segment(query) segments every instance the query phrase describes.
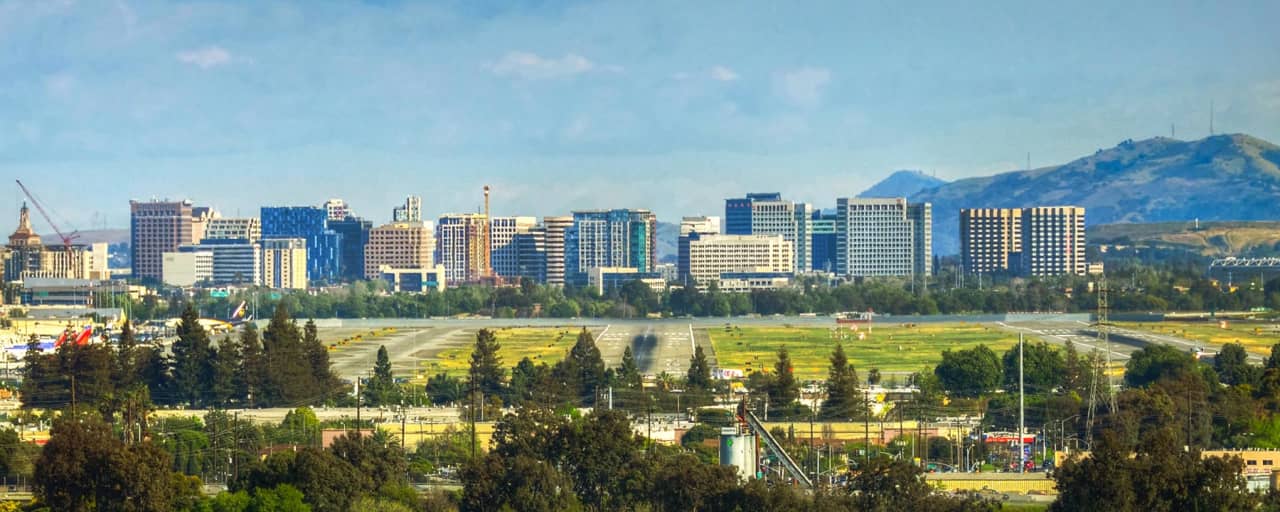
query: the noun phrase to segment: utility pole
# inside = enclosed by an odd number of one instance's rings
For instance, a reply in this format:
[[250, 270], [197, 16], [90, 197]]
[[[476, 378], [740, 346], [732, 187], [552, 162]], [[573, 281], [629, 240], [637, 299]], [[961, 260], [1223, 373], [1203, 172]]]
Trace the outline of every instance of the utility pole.
[[1024, 377], [1024, 335], [1020, 331], [1019, 336], [1019, 430], [1018, 434], [1019, 452], [1019, 473], [1025, 473], [1025, 400]]

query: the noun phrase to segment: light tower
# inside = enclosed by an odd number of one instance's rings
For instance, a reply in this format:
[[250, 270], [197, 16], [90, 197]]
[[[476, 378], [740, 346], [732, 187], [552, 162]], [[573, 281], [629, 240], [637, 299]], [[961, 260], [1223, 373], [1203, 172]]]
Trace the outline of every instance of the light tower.
[[483, 231], [481, 243], [482, 253], [480, 262], [482, 277], [487, 278], [492, 277], [491, 254], [491, 234], [492, 218], [490, 212], [490, 186], [485, 184], [483, 188], [484, 200], [484, 214]]

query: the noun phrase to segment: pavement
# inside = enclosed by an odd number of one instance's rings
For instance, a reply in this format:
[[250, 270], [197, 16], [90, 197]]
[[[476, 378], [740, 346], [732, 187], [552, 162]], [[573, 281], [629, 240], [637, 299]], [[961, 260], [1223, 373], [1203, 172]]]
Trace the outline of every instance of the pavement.
[[[1040, 338], [1057, 345], [1064, 345], [1070, 340], [1082, 354], [1091, 350], [1110, 351], [1112, 360], [1123, 363], [1129, 359], [1132, 353], [1149, 345], [1167, 345], [1189, 352], [1198, 349], [1210, 353], [1216, 353], [1221, 350], [1222, 344], [1205, 343], [1174, 336], [1112, 326], [1108, 328], [1110, 343], [1109, 347], [1099, 339], [1097, 325], [1081, 321], [1030, 321], [1026, 322], [997, 322], [996, 325], [1008, 330]], [[1248, 357], [1251, 363], [1261, 364], [1264, 360], [1261, 356], [1251, 353]]]

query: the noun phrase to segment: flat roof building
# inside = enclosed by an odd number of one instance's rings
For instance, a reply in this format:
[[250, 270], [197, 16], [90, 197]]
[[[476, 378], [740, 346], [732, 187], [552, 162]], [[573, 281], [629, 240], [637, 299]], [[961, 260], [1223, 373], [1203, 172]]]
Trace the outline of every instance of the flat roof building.
[[932, 272], [931, 237], [931, 207], [929, 203], [909, 204], [905, 198], [837, 198], [836, 233], [836, 274], [850, 277], [894, 276], [913, 277], [928, 277]]
[[163, 253], [177, 251], [180, 246], [193, 243], [193, 226], [201, 221], [199, 216], [193, 215], [194, 210], [190, 202], [157, 201], [143, 202], [130, 200], [131, 216], [131, 266], [133, 278], [161, 280], [163, 276]]
[[723, 290], [720, 281], [723, 274], [763, 273], [789, 275], [794, 273], [794, 257], [791, 244], [780, 235], [704, 235], [692, 234], [689, 243], [689, 275], [693, 285], [704, 291], [714, 284]]
[[260, 260], [261, 266], [260, 274], [263, 286], [281, 289], [306, 289], [308, 285], [307, 276], [307, 240], [300, 238], [275, 238], [261, 240], [262, 255]]
[[435, 241], [433, 227], [429, 222], [398, 222], [388, 224], [372, 229], [369, 234], [369, 242], [365, 247], [364, 256], [365, 268], [364, 277], [371, 280], [383, 277], [382, 267], [402, 269], [425, 269], [434, 267]]

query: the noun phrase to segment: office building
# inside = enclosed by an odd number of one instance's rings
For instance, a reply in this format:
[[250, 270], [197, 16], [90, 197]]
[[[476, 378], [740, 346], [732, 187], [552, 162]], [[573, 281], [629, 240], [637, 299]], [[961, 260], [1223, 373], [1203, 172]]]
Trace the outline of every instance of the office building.
[[341, 235], [327, 228], [328, 214], [326, 209], [317, 207], [304, 206], [300, 207], [263, 207], [261, 211], [262, 239], [301, 238], [307, 242], [306, 253], [307, 257], [306, 276], [308, 282], [327, 282], [337, 280], [340, 274], [341, 264]]
[[364, 278], [372, 280], [383, 277], [383, 267], [402, 269], [426, 269], [434, 267], [435, 238], [432, 225], [427, 222], [398, 222], [380, 226], [371, 230], [369, 234], [369, 240], [365, 247], [363, 259], [365, 265]]
[[517, 235], [526, 234], [537, 225], [537, 219], [533, 217], [495, 217], [490, 220], [490, 249], [492, 270], [495, 274], [505, 279], [511, 279], [520, 277], [520, 259], [519, 248], [516, 242]]
[[1022, 239], [1021, 235], [1023, 210], [1019, 208], [974, 208], [960, 210], [960, 242], [962, 266], [965, 272], [982, 274], [1005, 273], [1019, 273], [1017, 258], [1022, 249]]
[[207, 207], [197, 207], [193, 206], [191, 222], [192, 223], [191, 234], [191, 238], [192, 242], [200, 242], [207, 234], [207, 230], [210, 223], [215, 219], [220, 218], [220, 214], [211, 208]]
[[190, 202], [152, 201], [146, 202], [130, 201], [131, 213], [131, 249], [132, 277], [139, 279], [163, 279], [163, 253], [177, 251], [180, 246], [193, 243], [193, 227], [197, 224], [201, 224], [201, 235], [203, 235], [202, 213], [193, 214], [194, 210]]
[[244, 240], [251, 243], [256, 242], [262, 238], [262, 229], [260, 219], [249, 217], [244, 218], [213, 218], [208, 220], [203, 237], [199, 239], [192, 238], [197, 241], [210, 240]]
[[3, 264], [3, 278], [6, 282], [23, 280], [31, 278], [84, 279], [104, 280], [110, 278], [108, 263], [107, 243], [85, 244], [74, 244], [69, 247], [62, 245], [44, 245], [31, 226], [29, 211], [25, 203], [20, 210], [18, 226], [9, 237]]
[[625, 285], [630, 282], [639, 281], [645, 284], [655, 291], [660, 292], [665, 288], [666, 282], [659, 272], [653, 271], [644, 272], [632, 267], [590, 267], [584, 274], [585, 278], [584, 285], [596, 289], [597, 293], [602, 295], [611, 290]]
[[188, 288], [201, 284], [207, 284], [211, 282], [213, 277], [213, 253], [209, 251], [186, 251], [182, 252], [168, 252], [163, 254], [162, 282], [167, 285]]
[[780, 235], [794, 246], [794, 265], [797, 273], [811, 271], [812, 251], [810, 247], [812, 232], [811, 222], [813, 207], [806, 203], [799, 203], [783, 200], [780, 193], [749, 193], [745, 197], [727, 199], [725, 203], [725, 234], [738, 235], [756, 234], [769, 235]]
[[1073, 206], [1024, 207], [1021, 214], [1021, 250], [1019, 260], [1020, 275], [1027, 276], [1086, 275], [1088, 269], [1085, 260], [1085, 208]]
[[444, 292], [446, 285], [445, 267], [441, 266], [436, 266], [429, 268], [393, 268], [385, 265], [379, 268], [380, 278], [388, 284], [388, 290], [392, 292], [421, 293], [431, 291]]
[[307, 275], [308, 259], [307, 240], [302, 238], [264, 238], [261, 242], [260, 274], [263, 286], [281, 289], [306, 289], [308, 285]]
[[331, 198], [325, 202], [324, 207], [327, 212], [327, 219], [330, 221], [340, 221], [346, 219], [350, 213], [348, 206], [343, 199], [337, 198]]
[[889, 276], [928, 277], [932, 272], [931, 235], [931, 205], [927, 203], [910, 205], [905, 198], [839, 198], [837, 202], [836, 225], [836, 274], [852, 277]]
[[419, 222], [422, 220], [421, 211], [421, 197], [417, 196], [407, 196], [405, 202], [402, 206], [398, 206], [393, 209], [392, 218], [393, 222]]
[[373, 228], [371, 221], [356, 217], [349, 214], [341, 220], [328, 220], [328, 228], [340, 235], [339, 248], [341, 265], [339, 274], [341, 279], [345, 281], [353, 281], [367, 278], [367, 270], [365, 262], [365, 248], [369, 241], [371, 232]]
[[680, 226], [677, 247], [677, 261], [674, 280], [686, 284], [691, 284], [693, 280], [689, 278], [689, 243], [691, 239], [701, 235], [712, 235], [721, 233], [721, 223], [719, 217], [699, 216], [701, 217], [683, 217]]
[[539, 283], [545, 283], [547, 279], [547, 257], [546, 244], [547, 230], [545, 226], [538, 225], [531, 228], [524, 232], [518, 233], [514, 236], [513, 243], [516, 254], [516, 265], [514, 277]]
[[435, 263], [445, 266], [447, 280], [449, 284], [471, 281], [478, 281], [491, 275], [488, 246], [488, 220], [484, 214], [446, 214], [439, 218], [436, 225], [436, 240]]
[[207, 237], [199, 244], [180, 246], [179, 252], [206, 252], [212, 254], [212, 266], [211, 283], [218, 285], [262, 285], [261, 266], [262, 250], [259, 242], [250, 242], [244, 239], [232, 238], [220, 239]]
[[694, 234], [688, 243], [689, 257], [689, 276], [691, 283], [704, 291], [714, 284], [723, 290], [720, 282], [722, 274], [766, 273], [772, 275], [789, 275], [794, 273], [794, 256], [791, 244], [780, 235], [702, 235]]
[[632, 268], [641, 273], [652, 273], [656, 267], [656, 216], [648, 210], [616, 209], [573, 212], [574, 223], [565, 233], [565, 264], [566, 282], [572, 284], [586, 284], [588, 270], [592, 268]]
[[816, 271], [834, 273], [836, 269], [836, 253], [837, 249], [836, 230], [836, 213], [824, 213], [815, 210], [812, 215], [811, 228], [812, 234], [810, 239], [811, 243], [812, 259], [811, 270]]
[[544, 244], [546, 256], [546, 275], [545, 282], [550, 285], [561, 286], [565, 284], [565, 233], [573, 226], [573, 216], [548, 216], [543, 218], [543, 225], [545, 229]]

